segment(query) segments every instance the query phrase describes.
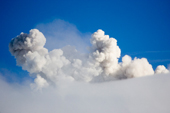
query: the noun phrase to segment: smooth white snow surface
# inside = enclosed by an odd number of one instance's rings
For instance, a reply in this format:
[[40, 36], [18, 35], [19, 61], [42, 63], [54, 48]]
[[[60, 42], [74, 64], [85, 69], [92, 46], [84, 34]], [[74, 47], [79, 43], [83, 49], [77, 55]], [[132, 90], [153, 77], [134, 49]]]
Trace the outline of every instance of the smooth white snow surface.
[[64, 80], [57, 83], [57, 86], [45, 88], [40, 91], [30, 89], [29, 85], [10, 84], [6, 82], [1, 78], [0, 81], [0, 113], [170, 113], [170, 106], [169, 108], [170, 102], [170, 74], [162, 74], [158, 75], [136, 78], [123, 80], [106, 82], [100, 83], [90, 83]]

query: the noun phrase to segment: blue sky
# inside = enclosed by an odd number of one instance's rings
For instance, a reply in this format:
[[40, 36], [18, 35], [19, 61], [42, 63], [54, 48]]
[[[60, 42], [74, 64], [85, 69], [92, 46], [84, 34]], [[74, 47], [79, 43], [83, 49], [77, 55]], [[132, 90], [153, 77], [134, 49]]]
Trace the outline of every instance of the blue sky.
[[35, 0], [37, 1], [29, 0], [30, 1], [22, 0], [0, 0], [0, 13], [1, 17], [0, 21], [1, 41], [0, 48], [1, 46], [0, 65], [0, 72], [2, 73], [9, 72], [16, 73], [16, 76], [22, 77], [28, 73], [24, 71], [19, 67], [17, 67], [14, 57], [9, 53], [8, 48], [8, 44], [12, 38], [18, 35], [22, 32], [28, 33], [30, 29], [35, 28], [38, 24], [45, 23], [49, 23], [56, 19], [60, 19], [68, 22], [76, 26], [78, 30], [82, 33], [92, 33], [99, 29], [103, 30], [109, 35], [117, 39], [118, 40], [118, 44], [121, 49], [122, 55], [128, 54], [133, 57], [145, 57], [152, 64], [154, 69], [155, 69], [157, 65], [163, 64], [167, 67], [170, 62], [170, 6], [170, 1], [166, 0], [143, 0], [139, 1], [133, 0], [104, 0], [106, 1], [96, 0], [85, 1], [77, 0], [71, 0], [67, 1], [61, 0]]

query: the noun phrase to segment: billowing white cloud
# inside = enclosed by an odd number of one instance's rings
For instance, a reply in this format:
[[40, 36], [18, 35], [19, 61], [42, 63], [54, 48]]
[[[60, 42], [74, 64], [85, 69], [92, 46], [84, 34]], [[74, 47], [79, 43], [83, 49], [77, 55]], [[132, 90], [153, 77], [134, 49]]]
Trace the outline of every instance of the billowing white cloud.
[[165, 73], [169, 73], [169, 70], [167, 69], [166, 68], [164, 65], [161, 65], [157, 66], [157, 67], [155, 71], [156, 74]]
[[[152, 65], [148, 62], [146, 58], [136, 58], [132, 59], [130, 56], [126, 55], [122, 57], [122, 62], [118, 62], [121, 55], [121, 50], [117, 44], [117, 39], [107, 36], [104, 31], [100, 29], [91, 35], [91, 45], [89, 48], [89, 52], [85, 51], [87, 44], [84, 40], [89, 39], [89, 34], [83, 34], [79, 32], [75, 26], [67, 22], [61, 20], [57, 20], [49, 24], [41, 24], [36, 27], [39, 28], [30, 30], [29, 34], [23, 33], [11, 40], [9, 47], [10, 52], [16, 59], [18, 65], [22, 67], [23, 70], [27, 70], [30, 74], [30, 76], [35, 77], [34, 82], [26, 82], [25, 84], [11, 83], [6, 82], [0, 73], [0, 113], [55, 113], [115, 113], [161, 113], [159, 112], [170, 113], [170, 99], [169, 97], [170, 93], [169, 89], [170, 85], [170, 72], [163, 66], [158, 66], [154, 72]], [[118, 80], [120, 81], [108, 82], [105, 81], [112, 81], [114, 80]], [[122, 80], [127, 78], [132, 78], [134, 79]], [[143, 77], [141, 76], [147, 76], [149, 77]], [[140, 77], [140, 79], [134, 77]], [[153, 76], [148, 76], [149, 75], [155, 75]]]
[[[22, 69], [27, 70], [29, 73], [38, 75], [36, 79], [35, 78], [35, 83], [37, 83], [37, 89], [48, 86], [50, 84], [56, 84], [61, 79], [66, 79], [79, 81], [94, 82], [116, 80], [118, 79], [129, 78], [145, 76], [154, 74], [154, 71], [149, 63], [146, 58], [135, 58], [133, 61], [130, 56], [126, 55], [122, 58], [122, 62], [117, 62], [121, 54], [121, 50], [117, 44], [117, 40], [114, 38], [108, 36], [110, 35], [105, 35], [104, 31], [100, 29], [93, 33], [90, 40], [92, 45], [89, 49], [89, 53], [84, 54], [80, 52], [78, 52], [75, 48], [71, 46], [67, 46], [59, 49], [53, 49], [52, 51], [48, 51], [48, 49], [44, 47], [46, 40], [45, 36], [37, 29], [32, 29], [29, 34], [22, 33], [18, 36], [16, 38], [12, 39], [9, 45], [9, 49], [12, 55], [15, 56], [18, 65], [22, 66]], [[156, 73], [165, 73], [169, 72], [165, 67], [159, 66], [158, 67], [155, 72]], [[78, 42], [80, 41], [75, 41]]]

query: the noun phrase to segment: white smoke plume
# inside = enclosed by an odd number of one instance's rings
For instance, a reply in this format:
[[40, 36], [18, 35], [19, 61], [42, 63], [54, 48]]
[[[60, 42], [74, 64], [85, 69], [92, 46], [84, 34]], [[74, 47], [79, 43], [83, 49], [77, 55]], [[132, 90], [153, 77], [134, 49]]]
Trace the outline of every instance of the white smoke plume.
[[44, 46], [46, 42], [46, 38], [40, 31], [36, 29], [31, 29], [29, 34], [23, 33], [11, 40], [9, 45], [9, 49], [12, 55], [15, 56], [18, 66], [22, 66], [23, 70], [27, 70], [32, 75], [36, 74], [35, 84], [32, 84], [33, 87], [37, 87], [37, 89], [42, 89], [40, 88], [46, 87], [51, 84], [57, 84], [58, 81], [65, 79], [70, 81], [74, 81], [74, 80], [78, 81], [95, 82], [121, 79], [128, 78], [139, 77], [143, 76], [152, 75], [155, 73], [168, 73], [169, 71], [163, 66], [158, 66], [154, 73], [151, 63], [150, 65], [146, 58], [135, 58], [133, 61], [130, 56], [126, 55], [122, 58], [122, 62], [118, 62], [121, 54], [121, 50], [117, 44], [117, 40], [114, 38], [108, 36], [110, 35], [105, 35], [105, 32], [100, 29], [96, 31], [96, 32], [92, 34], [91, 43], [92, 45], [89, 50], [90, 50], [88, 54], [84, 54], [79, 52], [72, 46], [67, 46], [60, 49], [55, 49], [49, 52]]
[[167, 69], [166, 68], [164, 65], [161, 65], [157, 66], [157, 67], [155, 71], [156, 74], [159, 74], [164, 73], [162, 74], [166, 73], [169, 73], [169, 70]]

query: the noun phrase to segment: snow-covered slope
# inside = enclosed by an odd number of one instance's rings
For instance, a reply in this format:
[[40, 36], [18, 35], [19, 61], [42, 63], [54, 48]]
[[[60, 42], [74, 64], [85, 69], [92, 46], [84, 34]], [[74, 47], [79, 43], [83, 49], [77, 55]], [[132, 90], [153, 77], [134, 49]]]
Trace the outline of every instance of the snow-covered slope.
[[63, 80], [58, 82], [57, 86], [51, 87], [46, 88], [41, 91], [32, 91], [28, 85], [9, 84], [0, 78], [0, 113], [169, 113], [170, 109], [169, 104], [170, 106], [170, 74], [165, 74], [163, 75], [157, 75], [137, 78], [115, 81], [99, 83], [91, 83], [72, 81], [73, 82]]

